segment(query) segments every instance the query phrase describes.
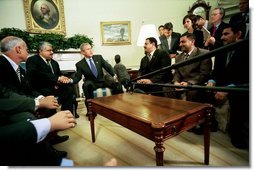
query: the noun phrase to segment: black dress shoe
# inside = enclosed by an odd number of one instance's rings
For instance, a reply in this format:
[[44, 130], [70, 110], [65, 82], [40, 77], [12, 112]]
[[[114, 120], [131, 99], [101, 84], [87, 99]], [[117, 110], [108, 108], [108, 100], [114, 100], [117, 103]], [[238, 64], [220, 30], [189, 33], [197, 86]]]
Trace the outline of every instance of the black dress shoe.
[[61, 151], [54, 149], [56, 148], [51, 147], [53, 152], [57, 157], [62, 158], [67, 157], [67, 152], [65, 151]]
[[53, 145], [56, 144], [61, 143], [68, 140], [69, 138], [69, 136], [68, 135], [62, 136], [57, 135], [49, 142]]

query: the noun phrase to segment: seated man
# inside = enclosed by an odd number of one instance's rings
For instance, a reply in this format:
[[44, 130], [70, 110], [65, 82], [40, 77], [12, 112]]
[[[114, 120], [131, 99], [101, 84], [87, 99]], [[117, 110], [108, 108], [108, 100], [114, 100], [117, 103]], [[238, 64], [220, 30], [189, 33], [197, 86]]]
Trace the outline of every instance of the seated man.
[[[61, 105], [61, 110], [68, 110], [72, 112], [73, 110], [73, 100], [74, 88], [72, 85], [66, 84], [70, 81], [67, 77], [63, 76], [60, 70], [59, 64], [53, 58], [53, 49], [51, 44], [47, 42], [40, 42], [38, 50], [38, 54], [30, 57], [28, 58], [26, 63], [27, 73], [28, 76], [32, 87], [43, 95], [45, 96], [49, 95], [53, 95], [57, 97], [59, 102], [62, 106]], [[76, 118], [80, 117], [76, 114]]]
[[[162, 67], [167, 67], [171, 65], [171, 58], [168, 57], [167, 52], [163, 50], [157, 49], [157, 41], [154, 37], [150, 37], [145, 40], [145, 43], [144, 48], [146, 55], [141, 59], [140, 68], [138, 74], [138, 76], [142, 76], [158, 70], [164, 68]], [[172, 78], [172, 74], [171, 70], [166, 70], [166, 71], [146, 77], [146, 78], [138, 80], [137, 83], [140, 83], [144, 85], [139, 85], [135, 87], [138, 87], [134, 89], [134, 92], [140, 93], [151, 92], [155, 95], [163, 96], [163, 93], [156, 93], [154, 92], [162, 91], [162, 88], [158, 87], [154, 87], [148, 86], [147, 85], [154, 83], [166, 83], [171, 82]]]
[[[191, 64], [180, 67], [175, 69], [175, 72], [173, 76], [173, 83], [176, 85], [181, 85], [185, 86], [190, 85], [203, 85], [208, 81], [209, 75], [212, 69], [212, 62], [210, 58], [209, 59], [205, 59]], [[190, 33], [184, 33], [180, 38], [180, 47], [183, 53], [180, 54], [176, 56], [176, 63], [182, 62], [183, 61], [208, 52], [208, 50], [203, 49], [195, 47], [195, 41], [194, 34]], [[190, 101], [202, 102], [201, 96], [199, 96], [200, 94], [198, 90], [188, 90], [187, 92], [177, 88], [176, 91], [175, 96], [178, 98], [184, 99]]]
[[[92, 46], [88, 43], [82, 43], [80, 47], [81, 53], [84, 57], [82, 60], [77, 63], [76, 64], [77, 71], [75, 75], [70, 82], [74, 83], [78, 83], [81, 79], [83, 74], [85, 78], [85, 80], [83, 86], [83, 90], [86, 98], [85, 100], [85, 104], [87, 108], [87, 112], [89, 109], [88, 108], [88, 104], [87, 100], [90, 99], [94, 98], [93, 91], [97, 89], [97, 88], [101, 88], [108, 87], [112, 89], [112, 94], [114, 94], [123, 93], [122, 86], [113, 79], [114, 73], [113, 69], [111, 65], [105, 61], [101, 55], [93, 55]], [[104, 74], [103, 69], [108, 72], [108, 74]], [[87, 115], [88, 117], [88, 112], [87, 113], [86, 117]]]
[[[1, 44], [0, 44], [2, 55], [0, 55], [0, 76], [1, 84], [18, 93], [23, 95], [30, 96], [35, 98], [35, 97], [39, 100], [45, 97], [33, 89], [28, 79], [27, 75], [25, 71], [22, 67], [19, 66], [22, 61], [26, 61], [28, 56], [27, 45], [21, 38], [13, 36], [7, 36], [1, 40]], [[52, 141], [54, 142], [52, 143], [59, 143], [68, 140], [69, 136], [60, 136], [56, 135]], [[48, 109], [47, 112], [48, 114]]]

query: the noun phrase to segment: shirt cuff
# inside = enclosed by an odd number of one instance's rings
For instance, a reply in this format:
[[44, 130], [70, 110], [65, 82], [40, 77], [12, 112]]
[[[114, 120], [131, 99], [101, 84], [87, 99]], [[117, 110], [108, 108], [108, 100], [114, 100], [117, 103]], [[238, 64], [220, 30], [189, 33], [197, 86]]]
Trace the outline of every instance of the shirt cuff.
[[216, 81], [211, 79], [212, 80], [208, 80], [208, 82], [210, 82], [214, 84], [216, 84]]
[[41, 99], [45, 97], [41, 95], [39, 96], [34, 99], [35, 103], [35, 112], [38, 108], [40, 103], [39, 102], [40, 98]]
[[74, 164], [73, 160], [71, 160], [66, 158], [62, 158], [62, 160], [60, 166], [74, 166]]
[[51, 123], [50, 123], [49, 119], [45, 118], [41, 119], [39, 119], [30, 121], [34, 126], [36, 128], [37, 136], [37, 143], [41, 141], [46, 137], [49, 132], [51, 127]]

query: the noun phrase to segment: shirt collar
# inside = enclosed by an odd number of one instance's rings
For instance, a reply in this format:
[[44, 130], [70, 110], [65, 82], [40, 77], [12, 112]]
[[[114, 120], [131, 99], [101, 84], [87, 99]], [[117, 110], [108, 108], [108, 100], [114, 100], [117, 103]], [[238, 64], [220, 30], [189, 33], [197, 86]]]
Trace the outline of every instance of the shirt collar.
[[15, 72], [19, 66], [11, 59], [7, 56], [4, 54], [2, 54], [8, 61], [11, 65], [14, 70]]

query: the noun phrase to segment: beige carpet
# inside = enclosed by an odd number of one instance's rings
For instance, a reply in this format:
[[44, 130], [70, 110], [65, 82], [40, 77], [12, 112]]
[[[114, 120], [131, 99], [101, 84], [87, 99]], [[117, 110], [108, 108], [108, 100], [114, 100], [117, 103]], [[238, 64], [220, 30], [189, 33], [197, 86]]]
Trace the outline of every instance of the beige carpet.
[[[155, 159], [155, 153], [153, 149], [155, 145], [153, 142], [99, 115], [96, 117], [95, 122], [96, 142], [92, 143], [91, 139], [90, 124], [85, 116], [86, 110], [82, 102], [80, 102], [78, 112], [81, 116], [77, 120], [77, 127], [61, 132], [59, 134], [71, 136], [69, 140], [61, 144], [55, 145], [56, 149], [67, 151], [68, 153], [68, 158], [74, 160], [76, 166], [103, 166], [103, 164], [112, 158], [116, 158], [119, 166], [156, 166]], [[210, 159], [210, 165], [208, 166], [204, 165], [203, 136], [201, 135], [196, 135], [191, 132], [186, 132], [164, 142], [164, 145], [166, 149], [164, 153], [164, 166], [173, 167], [183, 166], [208, 167], [221, 166], [232, 167], [239, 166], [249, 168], [249, 152], [246, 150], [242, 150], [235, 148], [231, 145], [229, 135], [219, 131], [211, 134]]]

